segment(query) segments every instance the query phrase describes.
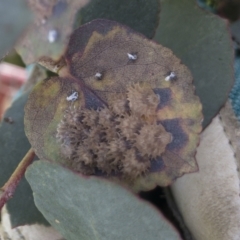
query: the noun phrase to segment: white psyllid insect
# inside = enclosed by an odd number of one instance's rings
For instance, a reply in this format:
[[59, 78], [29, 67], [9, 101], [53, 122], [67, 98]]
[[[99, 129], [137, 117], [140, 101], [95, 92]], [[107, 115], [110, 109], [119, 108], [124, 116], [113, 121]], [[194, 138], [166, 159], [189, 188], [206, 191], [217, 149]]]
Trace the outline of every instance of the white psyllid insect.
[[95, 78], [99, 79], [100, 81], [102, 78], [102, 73], [98, 72], [95, 74]]
[[41, 24], [44, 24], [42, 25], [46, 24], [47, 21], [46, 18], [42, 18], [44, 19], [41, 19]]
[[129, 61], [130, 60], [136, 60], [137, 59], [137, 55], [135, 54], [127, 53]]
[[57, 30], [55, 29], [53, 29], [49, 31], [48, 34], [48, 41], [51, 43], [55, 42], [57, 40], [58, 36], [59, 35]]
[[170, 73], [165, 79], [165, 81], [168, 81], [173, 79], [177, 76], [176, 75], [174, 72], [170, 72]]
[[77, 100], [78, 98], [78, 92], [73, 92], [73, 93], [65, 99], [68, 101], [69, 101], [73, 102]]

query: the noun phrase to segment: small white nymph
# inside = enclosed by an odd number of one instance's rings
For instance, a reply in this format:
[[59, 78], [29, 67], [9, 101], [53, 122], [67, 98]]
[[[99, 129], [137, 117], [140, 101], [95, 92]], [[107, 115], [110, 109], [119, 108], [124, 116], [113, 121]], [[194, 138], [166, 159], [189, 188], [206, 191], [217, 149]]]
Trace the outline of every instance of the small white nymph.
[[102, 78], [102, 73], [98, 72], [95, 74], [95, 78], [97, 78], [99, 80], [103, 79]]
[[77, 100], [78, 98], [78, 92], [73, 92], [73, 93], [65, 99], [68, 101], [72, 101], [73, 102]]
[[171, 73], [165, 78], [165, 81], [173, 80], [176, 76], [177, 75], [173, 72], [169, 72]]
[[135, 54], [127, 53], [129, 61], [130, 60], [136, 60], [137, 59], [137, 55]]
[[58, 31], [55, 29], [53, 29], [49, 31], [48, 34], [48, 41], [51, 43], [57, 42], [56, 41], [59, 35]]

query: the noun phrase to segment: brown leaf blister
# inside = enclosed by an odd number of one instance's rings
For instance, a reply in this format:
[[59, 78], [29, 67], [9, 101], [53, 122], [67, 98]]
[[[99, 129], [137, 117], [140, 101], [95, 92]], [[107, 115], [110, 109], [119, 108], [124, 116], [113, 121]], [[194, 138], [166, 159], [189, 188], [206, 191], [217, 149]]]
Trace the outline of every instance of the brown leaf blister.
[[[70, 166], [75, 170], [86, 174], [85, 169], [81, 170], [82, 164], [96, 174], [100, 171], [104, 175], [119, 175], [126, 179], [133, 179], [147, 172], [151, 164], [150, 159], [159, 156], [164, 152], [167, 145], [172, 141], [171, 134], [166, 132], [164, 128], [161, 124], [157, 124], [156, 110], [159, 103], [159, 99], [151, 89], [136, 84], [127, 88], [127, 93], [125, 97], [126, 105], [125, 111], [119, 115], [113, 111], [112, 102], [109, 102], [110, 108], [105, 107], [94, 111], [86, 108], [79, 109], [71, 108], [66, 111], [63, 119], [59, 124], [57, 128], [57, 138], [61, 145], [63, 155], [67, 158]], [[149, 109], [145, 112], [142, 112], [136, 103], [147, 108], [148, 97], [155, 99], [154, 103], [156, 107], [152, 107], [152, 101], [149, 105]], [[129, 96], [140, 96], [136, 98], [129, 98]], [[147, 96], [147, 100], [140, 97]]]
[[151, 88], [147, 87], [141, 87], [138, 83], [134, 85], [129, 87], [127, 93], [127, 99], [129, 102], [129, 106], [132, 111], [141, 116], [145, 115], [148, 116], [155, 115], [158, 104], [160, 104], [160, 99], [159, 95], [154, 94]]
[[[130, 29], [112, 21], [104, 20], [96, 20], [80, 27], [75, 31], [70, 39], [69, 46], [65, 56], [68, 68], [64, 70], [62, 78], [54, 78], [39, 84], [33, 92], [26, 107], [26, 133], [39, 157], [55, 161], [59, 161], [84, 174], [96, 174], [127, 182], [136, 190], [151, 189], [157, 185], [166, 186], [182, 174], [198, 170], [194, 156], [199, 139], [198, 135], [201, 130], [202, 113], [199, 99], [195, 96], [191, 75], [187, 68], [167, 49], [146, 38]], [[36, 134], [38, 124], [42, 125], [41, 134]]]
[[170, 133], [166, 131], [162, 125], [160, 124], [155, 123], [151, 124], [146, 124], [142, 126], [139, 132], [136, 137], [136, 141], [135, 146], [139, 149], [141, 149], [142, 155], [146, 156], [150, 158], [155, 158], [162, 155], [165, 151], [168, 144], [172, 142], [172, 137]]

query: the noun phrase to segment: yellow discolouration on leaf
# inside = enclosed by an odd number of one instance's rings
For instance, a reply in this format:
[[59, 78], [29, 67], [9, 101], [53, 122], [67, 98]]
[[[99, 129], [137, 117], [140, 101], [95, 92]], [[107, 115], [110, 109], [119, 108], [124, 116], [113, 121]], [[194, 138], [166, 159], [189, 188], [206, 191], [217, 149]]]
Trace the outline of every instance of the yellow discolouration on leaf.
[[112, 40], [120, 33], [122, 36], [122, 29], [120, 27], [116, 26], [109, 32], [105, 35], [102, 34], [97, 32], [98, 31], [93, 31], [91, 37], [89, 39], [87, 47], [85, 49], [82, 57], [92, 55], [95, 51], [95, 49], [94, 49], [97, 42], [105, 41], [103, 40], [106, 38], [110, 40]]
[[173, 180], [168, 174], [167, 172], [163, 171], [160, 172], [152, 173], [148, 175], [142, 176], [142, 177], [135, 180], [134, 185], [135, 186], [131, 186], [132, 188], [135, 192], [144, 191], [148, 191], [149, 189], [153, 189], [158, 185], [163, 186], [167, 186], [171, 184]]
[[[28, 113], [30, 110], [32, 116], [31, 119], [25, 118], [26, 132], [30, 134], [29, 137], [31, 144], [36, 146], [35, 152], [44, 159], [52, 160], [56, 161], [62, 158], [60, 152], [60, 147], [56, 140], [56, 125], [61, 121], [64, 112], [66, 108], [72, 107], [76, 107], [78, 108], [83, 101], [83, 95], [79, 86], [77, 83], [71, 81], [70, 79], [63, 84], [63, 80], [56, 77], [44, 81], [39, 83], [34, 89], [32, 93], [29, 98], [29, 104], [26, 105], [25, 110]], [[78, 98], [75, 102], [67, 101], [66, 98], [74, 91], [78, 91]]]
[[49, 84], [47, 89], [44, 89], [44, 91], [42, 93], [41, 99], [39, 99], [40, 101], [39, 103], [41, 107], [46, 107], [49, 103], [50, 99], [51, 101], [52, 96], [57, 96], [55, 95], [59, 94], [60, 88], [60, 83], [58, 82], [54, 82], [51, 84]]

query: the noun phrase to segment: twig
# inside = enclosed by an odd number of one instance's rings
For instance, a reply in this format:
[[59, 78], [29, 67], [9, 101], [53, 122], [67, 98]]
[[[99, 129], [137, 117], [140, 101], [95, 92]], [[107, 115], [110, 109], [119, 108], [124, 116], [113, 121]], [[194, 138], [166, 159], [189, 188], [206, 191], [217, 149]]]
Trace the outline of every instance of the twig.
[[35, 154], [32, 148], [31, 148], [24, 157], [19, 164], [11, 176], [1, 189], [0, 200], [0, 210], [1, 210], [5, 203], [13, 196], [17, 186], [24, 175], [25, 172], [27, 168], [32, 162], [34, 158]]

